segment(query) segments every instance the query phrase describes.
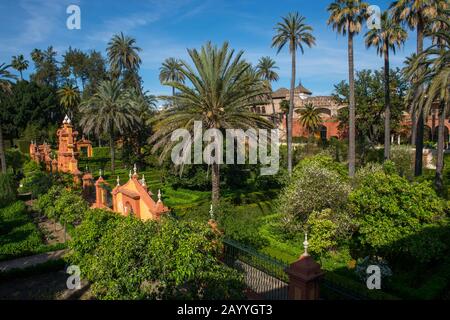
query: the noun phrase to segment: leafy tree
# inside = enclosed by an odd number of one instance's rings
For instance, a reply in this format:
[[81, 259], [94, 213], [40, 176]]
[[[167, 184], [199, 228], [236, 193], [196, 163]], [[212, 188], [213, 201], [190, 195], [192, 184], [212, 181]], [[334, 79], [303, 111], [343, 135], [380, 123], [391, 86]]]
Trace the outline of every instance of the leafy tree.
[[119, 217], [115, 220], [104, 213], [94, 217], [94, 212], [87, 214], [85, 219], [77, 229], [73, 240], [70, 245], [74, 253], [74, 262], [79, 263], [84, 276], [91, 281], [94, 294], [100, 299], [224, 299], [241, 298], [244, 286], [242, 277], [234, 270], [228, 268], [216, 259], [221, 245], [216, 235], [207, 224], [164, 219], [160, 222], [152, 221], [143, 222], [139, 219]]
[[31, 57], [35, 65], [35, 72], [30, 75], [30, 80], [34, 81], [40, 85], [44, 85], [49, 86], [56, 88], [60, 80], [60, 70], [56, 59], [57, 53], [50, 45], [46, 50], [34, 49], [31, 54]]
[[304, 46], [312, 47], [315, 43], [315, 38], [312, 34], [313, 28], [305, 23], [305, 18], [297, 13], [289, 13], [287, 16], [282, 18], [282, 22], [279, 22], [275, 28], [276, 34], [272, 40], [272, 47], [277, 47], [277, 53], [279, 53], [287, 43], [289, 46], [289, 51], [291, 55], [292, 68], [291, 69], [291, 80], [290, 91], [288, 121], [286, 122], [287, 128], [288, 161], [288, 171], [290, 175], [292, 172], [292, 133], [294, 105], [294, 96], [296, 73], [296, 53], [298, 48], [303, 55], [304, 51]]
[[267, 87], [269, 90], [273, 116], [272, 114], [274, 124], [276, 124], [276, 115], [275, 108], [272, 95], [272, 87], [271, 83], [274, 81], [278, 81], [279, 77], [278, 73], [274, 70], [278, 69], [274, 60], [268, 56], [260, 58], [256, 67], [257, 75], [266, 81]]
[[[177, 82], [167, 82], [166, 85], [174, 87], [180, 92], [176, 95], [166, 99], [176, 101], [173, 105], [164, 110], [156, 119], [155, 132], [151, 138], [151, 142], [158, 141], [153, 148], [153, 152], [163, 148], [160, 159], [164, 159], [175, 143], [169, 139], [174, 129], [183, 128], [193, 132], [193, 121], [202, 121], [203, 128], [223, 130], [229, 128], [237, 129], [260, 128], [271, 128], [272, 124], [258, 115], [250, 111], [249, 107], [253, 105], [255, 97], [260, 97], [265, 91], [261, 80], [257, 79], [247, 72], [250, 67], [249, 63], [242, 59], [243, 52], [241, 51], [234, 55], [234, 50], [229, 50], [228, 43], [224, 43], [220, 49], [209, 42], [199, 51], [192, 49], [187, 50], [194, 65], [194, 67], [183, 61], [181, 71], [192, 86]], [[218, 203], [220, 190], [220, 180], [219, 163], [215, 162], [212, 165], [212, 201]]]
[[20, 75], [20, 79], [23, 80], [23, 76], [22, 72], [27, 69], [29, 65], [29, 61], [25, 59], [23, 55], [21, 54], [17, 56], [13, 56], [12, 59], [11, 65], [15, 70], [19, 71]]
[[115, 141], [117, 133], [122, 134], [126, 129], [130, 129], [133, 125], [139, 122], [138, 113], [135, 103], [127, 98], [128, 96], [125, 92], [121, 83], [115, 80], [101, 82], [95, 95], [88, 99], [83, 101], [80, 106], [80, 111], [82, 115], [80, 123], [85, 133], [95, 132], [98, 135], [104, 133], [109, 135], [111, 156], [111, 169], [113, 175], [115, 172]]
[[[362, 151], [362, 157], [363, 161], [366, 147], [372, 148], [377, 144], [383, 141], [382, 136], [384, 131], [383, 118], [385, 106], [384, 95], [384, 76], [382, 71], [361, 70], [356, 73], [355, 88], [356, 114], [356, 130], [359, 144]], [[390, 70], [390, 127], [396, 131], [400, 131], [400, 122], [402, 118], [402, 112], [404, 109], [404, 100], [408, 87], [399, 69], [394, 70]], [[346, 104], [349, 100], [349, 84], [343, 81], [334, 86], [333, 96], [339, 103]], [[343, 108], [338, 111], [339, 129], [344, 132], [348, 130], [349, 116], [349, 108]]]
[[392, 49], [394, 55], [396, 47], [401, 47], [407, 39], [407, 32], [396, 22], [392, 19], [386, 10], [381, 17], [381, 29], [371, 29], [366, 35], [366, 47], [376, 47], [377, 52], [380, 56], [384, 56], [384, 93], [385, 105], [384, 116], [385, 120], [384, 137], [384, 156], [385, 160], [390, 159], [390, 140], [391, 136], [390, 119], [390, 80], [389, 53]]
[[[162, 64], [160, 68], [160, 72], [159, 77], [161, 83], [163, 84], [167, 82], [177, 82], [184, 83], [185, 79], [185, 75], [181, 72], [182, 63], [178, 59], [172, 58], [167, 58]], [[172, 94], [174, 97], [175, 93], [175, 87], [172, 87]]]
[[[430, 228], [442, 226], [446, 205], [436, 194], [429, 182], [411, 183], [396, 174], [387, 173], [382, 169], [367, 170], [364, 174], [358, 174], [358, 183], [355, 189], [349, 196], [349, 206], [354, 217], [357, 228], [353, 237], [355, 249], [366, 255], [376, 255], [395, 260], [401, 257], [414, 259], [412, 261], [426, 262], [441, 255], [446, 246], [441, 241], [439, 237], [431, 238], [427, 231]], [[418, 238], [422, 237], [422, 245], [417, 245], [421, 242]]]
[[30, 161], [24, 165], [24, 178], [20, 181], [20, 185], [19, 192], [23, 193], [30, 192], [32, 195], [32, 197], [37, 197], [47, 192], [50, 187], [52, 182], [48, 174], [42, 171], [40, 165], [33, 161]]
[[349, 174], [352, 178], [355, 173], [356, 149], [356, 138], [355, 115], [356, 111], [355, 98], [354, 67], [353, 39], [361, 30], [366, 13], [367, 3], [356, 0], [336, 0], [327, 7], [330, 16], [327, 23], [333, 27], [333, 29], [344, 36], [348, 35], [348, 55], [349, 77], [349, 154], [348, 158], [349, 168]]
[[340, 164], [335, 164], [331, 157], [321, 156], [303, 159], [296, 167], [288, 185], [282, 191], [278, 203], [278, 212], [283, 214], [284, 223], [288, 231], [298, 231], [303, 228], [304, 229], [309, 216], [313, 211], [320, 212], [325, 209], [330, 209], [334, 212], [340, 212], [345, 207], [350, 190], [350, 186], [342, 175], [346, 171], [342, 171]]

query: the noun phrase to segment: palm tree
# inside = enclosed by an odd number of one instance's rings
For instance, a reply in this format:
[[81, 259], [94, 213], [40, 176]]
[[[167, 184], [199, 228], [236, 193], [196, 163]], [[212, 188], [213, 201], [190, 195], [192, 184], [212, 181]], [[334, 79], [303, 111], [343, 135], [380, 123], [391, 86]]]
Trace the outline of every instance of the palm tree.
[[297, 13], [290, 13], [285, 17], [282, 18], [282, 22], [279, 22], [275, 28], [276, 34], [272, 40], [272, 47], [277, 47], [277, 54], [281, 51], [286, 44], [289, 44], [289, 49], [291, 56], [291, 74], [290, 97], [290, 104], [287, 125], [288, 164], [288, 171], [290, 175], [292, 172], [292, 129], [294, 106], [294, 96], [296, 73], [296, 52], [298, 47], [303, 55], [304, 51], [304, 45], [311, 47], [315, 44], [315, 38], [312, 34], [313, 28], [305, 23], [305, 18]]
[[322, 120], [320, 114], [320, 110], [310, 103], [307, 103], [304, 108], [295, 111], [300, 115], [299, 121], [302, 126], [303, 127], [308, 131], [309, 135], [310, 139], [311, 138], [322, 122]]
[[137, 88], [141, 87], [139, 86], [137, 74], [141, 63], [141, 59], [139, 55], [141, 49], [135, 45], [136, 39], [125, 35], [121, 32], [122, 33], [114, 35], [108, 44], [107, 53], [112, 72], [114, 76], [118, 78], [125, 72], [129, 75], [131, 74], [135, 82], [134, 86]]
[[[436, 187], [441, 193], [444, 188], [443, 178], [444, 158], [444, 140], [445, 120], [449, 111], [450, 91], [450, 24], [447, 17], [450, 11], [440, 7], [439, 14], [435, 19], [435, 24], [439, 24], [439, 28], [432, 28], [430, 32], [425, 34], [430, 36], [435, 40], [433, 45], [432, 45], [418, 55], [414, 55], [407, 60], [407, 66], [405, 70], [406, 77], [410, 79], [415, 78], [416, 80], [413, 86], [410, 90], [409, 94], [413, 96], [413, 102], [422, 109], [423, 114], [428, 114], [435, 104], [439, 105], [438, 147], [437, 154], [435, 182]], [[425, 89], [422, 92], [417, 89], [421, 87]]]
[[[416, 29], [417, 35], [417, 54], [419, 55], [423, 50], [424, 32], [426, 24], [431, 21], [437, 16], [438, 8], [442, 6], [447, 6], [446, 1], [448, 0], [397, 0], [392, 3], [390, 7], [392, 11], [394, 19], [407, 25], [412, 30]], [[412, 136], [412, 144], [415, 144], [416, 148], [415, 161], [415, 176], [420, 176], [422, 172], [423, 142], [424, 128], [424, 114], [420, 105], [416, 112], [412, 114], [413, 123]], [[423, 88], [419, 87], [418, 90], [423, 91]]]
[[73, 114], [75, 109], [76, 109], [80, 102], [80, 93], [78, 89], [78, 87], [74, 86], [70, 83], [67, 83], [60, 89], [57, 92], [60, 104], [64, 107], [67, 113], [69, 114], [70, 118], [73, 118]]
[[[177, 59], [173, 58], [167, 58], [162, 64], [160, 68], [160, 72], [159, 77], [161, 83], [163, 84], [167, 82], [177, 82], [184, 83], [185, 79], [185, 78], [184, 74], [180, 71], [181, 66], [182, 66], [181, 62]], [[174, 97], [175, 93], [175, 87], [172, 87], [172, 94]]]
[[[220, 49], [208, 42], [199, 51], [189, 48], [188, 53], [193, 65], [183, 61], [180, 70], [189, 82], [189, 86], [180, 82], [167, 82], [166, 85], [177, 88], [179, 94], [165, 98], [176, 102], [163, 111], [158, 118], [155, 127], [155, 134], [150, 138], [151, 143], [157, 141], [153, 148], [153, 152], [163, 147], [160, 159], [164, 159], [175, 143], [169, 140], [174, 129], [183, 128], [192, 132], [194, 121], [201, 121], [203, 128], [223, 130], [229, 128], [235, 129], [264, 128], [273, 128], [272, 123], [250, 110], [256, 98], [264, 94], [265, 90], [262, 80], [254, 77], [247, 70], [251, 67], [249, 63], [242, 59], [243, 51], [236, 53], [225, 42]], [[219, 201], [220, 191], [220, 180], [219, 162], [212, 162], [212, 200], [215, 204]]]
[[[0, 64], [0, 99], [2, 94], [7, 94], [11, 93], [11, 81], [17, 78], [8, 70], [11, 66], [4, 63]], [[6, 173], [7, 167], [4, 149], [3, 137], [2, 130], [2, 122], [0, 116], [0, 164], [2, 173]]]
[[387, 11], [382, 14], [381, 21], [381, 29], [372, 29], [365, 34], [366, 39], [365, 40], [367, 48], [376, 47], [378, 54], [384, 57], [384, 77], [385, 111], [385, 122], [384, 145], [384, 159], [387, 160], [390, 158], [390, 137], [391, 133], [390, 120], [390, 79], [389, 75], [390, 71], [389, 60], [389, 51], [391, 50], [395, 55], [395, 50], [403, 45], [407, 38], [407, 32], [396, 22], [390, 17]]
[[271, 82], [279, 80], [279, 76], [275, 69], [280, 69], [276, 65], [275, 61], [268, 56], [264, 57], [260, 58], [256, 67], [257, 75], [266, 81], [267, 87], [270, 93], [270, 97], [272, 108], [273, 116], [272, 114], [273, 119], [273, 123], [276, 124], [276, 115], [275, 108], [272, 95], [272, 89]]
[[355, 118], [355, 94], [354, 71], [353, 39], [361, 30], [362, 24], [365, 19], [367, 4], [358, 0], [337, 0], [330, 4], [327, 9], [330, 15], [327, 23], [332, 25], [332, 28], [344, 36], [348, 35], [348, 56], [349, 78], [349, 86], [350, 90], [349, 99], [349, 152], [348, 158], [349, 166], [349, 176], [353, 177], [355, 173], [356, 152], [355, 148], [356, 141]]
[[110, 139], [111, 163], [111, 170], [113, 175], [115, 172], [115, 140], [117, 133], [121, 134], [126, 130], [132, 128], [133, 125], [139, 123], [138, 111], [134, 103], [129, 98], [129, 96], [123, 88], [123, 84], [116, 79], [112, 80], [105, 80], [100, 83], [95, 94], [87, 100], [83, 101], [80, 105], [80, 111], [82, 115], [80, 123], [85, 133], [89, 133], [93, 131], [96, 135], [104, 134], [108, 134]]
[[22, 72], [27, 69], [29, 65], [29, 61], [26, 60], [22, 54], [21, 54], [17, 56], [13, 56], [12, 59], [11, 66], [16, 70], [20, 72], [20, 78], [23, 82], [23, 76]]

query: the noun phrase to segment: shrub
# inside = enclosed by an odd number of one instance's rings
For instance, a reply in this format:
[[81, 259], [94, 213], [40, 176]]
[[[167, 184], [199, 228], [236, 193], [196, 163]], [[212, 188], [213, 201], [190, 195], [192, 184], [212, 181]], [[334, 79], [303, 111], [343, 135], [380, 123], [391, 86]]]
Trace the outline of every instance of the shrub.
[[12, 176], [8, 174], [0, 174], [0, 208], [10, 204], [15, 201], [16, 197], [16, 189], [15, 182]]
[[242, 298], [244, 286], [243, 279], [237, 272], [218, 262], [217, 257], [220, 248], [217, 236], [208, 225], [199, 223], [177, 221], [165, 218], [158, 222], [154, 221], [143, 221], [130, 217], [118, 217], [114, 223], [107, 222], [105, 229], [101, 230], [102, 235], [97, 234], [99, 223], [94, 223], [96, 230], [94, 235], [91, 228], [85, 227], [86, 223], [93, 224], [89, 214], [75, 233], [73, 248], [76, 252], [82, 243], [81, 238], [91, 239], [87, 242], [95, 247], [91, 250], [85, 246], [81, 250], [89, 251], [88, 255], [96, 256], [81, 268], [83, 274], [92, 282], [92, 290], [95, 296], [100, 299], [221, 299]]
[[314, 211], [320, 212], [325, 209], [332, 209], [332, 211], [339, 212], [346, 204], [348, 195], [350, 191], [350, 187], [343, 177], [338, 173], [340, 166], [334, 164], [332, 159], [328, 157], [319, 157], [302, 160], [295, 169], [289, 185], [282, 190], [278, 203], [278, 211], [284, 215], [286, 227], [293, 231], [298, 230], [297, 226], [297, 222], [303, 223], [307, 221], [309, 215]]
[[[357, 231], [354, 237], [355, 248], [369, 255], [376, 255], [388, 258], [397, 258], [401, 255], [412, 258], [420, 262], [428, 262], [433, 256], [438, 257], [446, 247], [439, 238], [425, 237], [424, 233], [427, 228], [440, 225], [444, 222], [443, 218], [445, 214], [446, 205], [436, 194], [429, 182], [411, 183], [407, 180], [395, 174], [388, 174], [380, 169], [360, 175], [357, 188], [349, 196], [349, 203], [350, 209], [355, 216], [355, 221], [357, 225]], [[423, 240], [429, 241], [426, 246], [418, 245], [418, 237]]]
[[314, 253], [320, 255], [332, 249], [336, 249], [341, 242], [348, 237], [351, 224], [349, 217], [345, 212], [335, 213], [330, 209], [326, 209], [320, 212], [315, 211], [309, 215], [306, 225], [310, 235], [309, 240], [309, 250]]
[[24, 193], [31, 192], [33, 196], [38, 196], [47, 192], [50, 187], [52, 183], [50, 176], [46, 173], [42, 171], [40, 165], [33, 161], [28, 161], [24, 166], [24, 178], [20, 181], [20, 185], [19, 192]]
[[413, 173], [414, 153], [410, 146], [402, 145], [392, 145], [391, 151], [390, 160], [394, 163], [396, 168], [399, 175], [406, 178], [410, 180], [413, 178]]

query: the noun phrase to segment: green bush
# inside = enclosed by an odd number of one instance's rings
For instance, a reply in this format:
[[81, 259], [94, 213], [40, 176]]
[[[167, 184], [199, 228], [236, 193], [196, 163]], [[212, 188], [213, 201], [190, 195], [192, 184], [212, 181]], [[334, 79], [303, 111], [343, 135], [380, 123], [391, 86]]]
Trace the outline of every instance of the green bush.
[[319, 212], [328, 208], [335, 212], [340, 212], [345, 206], [347, 202], [347, 197], [350, 191], [350, 187], [343, 175], [340, 164], [335, 164], [330, 157], [321, 156], [302, 160], [296, 167], [290, 180], [289, 185], [282, 190], [278, 203], [278, 212], [284, 215], [284, 221], [288, 230], [295, 232], [302, 228], [308, 217], [314, 211]]
[[[114, 223], [107, 222], [105, 228], [100, 231], [101, 222], [94, 222], [88, 213], [87, 217], [77, 229], [71, 246], [74, 252], [79, 254], [75, 261], [90, 261], [81, 267], [82, 273], [92, 284], [92, 291], [98, 299], [223, 299], [242, 298], [245, 285], [242, 276], [236, 271], [225, 266], [216, 259], [220, 250], [220, 242], [213, 230], [205, 223], [184, 222], [165, 218], [158, 222], [154, 221], [145, 222], [131, 217], [118, 217]], [[81, 239], [88, 239], [87, 243], [93, 245], [87, 248]], [[85, 225], [92, 225], [94, 230]], [[96, 259], [88, 259], [94, 255]]]
[[43, 172], [40, 165], [33, 161], [28, 161], [24, 166], [24, 178], [20, 181], [20, 185], [19, 192], [24, 193], [31, 192], [33, 196], [38, 196], [47, 192], [50, 187], [52, 183], [50, 176], [45, 172]]
[[16, 189], [15, 182], [12, 176], [8, 174], [0, 174], [0, 208], [10, 204], [15, 201], [16, 197]]
[[391, 151], [390, 160], [394, 163], [396, 168], [399, 175], [408, 179], [411, 181], [414, 175], [413, 169], [414, 159], [414, 153], [413, 149], [409, 146], [403, 145], [392, 145]]
[[441, 227], [445, 220], [446, 204], [436, 194], [429, 182], [411, 183], [407, 180], [395, 174], [387, 174], [381, 169], [372, 167], [362, 176], [359, 172], [357, 188], [349, 196], [349, 206], [351, 211], [355, 216], [355, 222], [357, 226], [357, 231], [353, 238], [356, 249], [367, 255], [377, 255], [388, 258], [396, 259], [408, 257], [420, 262], [426, 262], [441, 255], [447, 247], [439, 237], [433, 236], [427, 232], [428, 228]]
[[345, 212], [335, 213], [329, 209], [325, 209], [320, 212], [314, 211], [308, 218], [306, 225], [310, 235], [309, 240], [309, 250], [315, 254], [320, 255], [332, 249], [336, 249], [343, 240], [347, 239], [350, 233], [351, 221], [347, 214]]

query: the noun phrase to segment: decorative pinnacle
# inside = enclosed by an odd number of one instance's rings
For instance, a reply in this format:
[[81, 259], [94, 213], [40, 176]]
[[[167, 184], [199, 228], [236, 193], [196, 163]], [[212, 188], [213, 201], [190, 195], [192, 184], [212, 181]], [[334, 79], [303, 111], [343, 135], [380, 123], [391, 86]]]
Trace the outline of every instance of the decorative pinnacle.
[[102, 171], [103, 170], [99, 169], [99, 177], [102, 177]]
[[161, 201], [161, 193], [159, 188], [158, 191], [158, 201]]
[[213, 203], [212, 205], [211, 203], [210, 207], [210, 211], [209, 211], [211, 219], [214, 220]]
[[129, 179], [133, 178], [132, 177], [132, 173], [130, 169], [129, 174]]
[[117, 182], [117, 186], [120, 186], [120, 178], [118, 175], [116, 180]]
[[308, 252], [307, 251], [309, 244], [308, 239], [308, 235], [306, 231], [305, 234], [305, 239], [303, 243], [304, 249], [303, 257], [304, 256], [309, 256]]
[[141, 181], [142, 183], [141, 182], [142, 186], [146, 186], [145, 174], [144, 176], [144, 173]]
[[133, 171], [134, 171], [134, 175], [138, 174], [137, 173], [137, 168], [136, 164], [134, 164]]

